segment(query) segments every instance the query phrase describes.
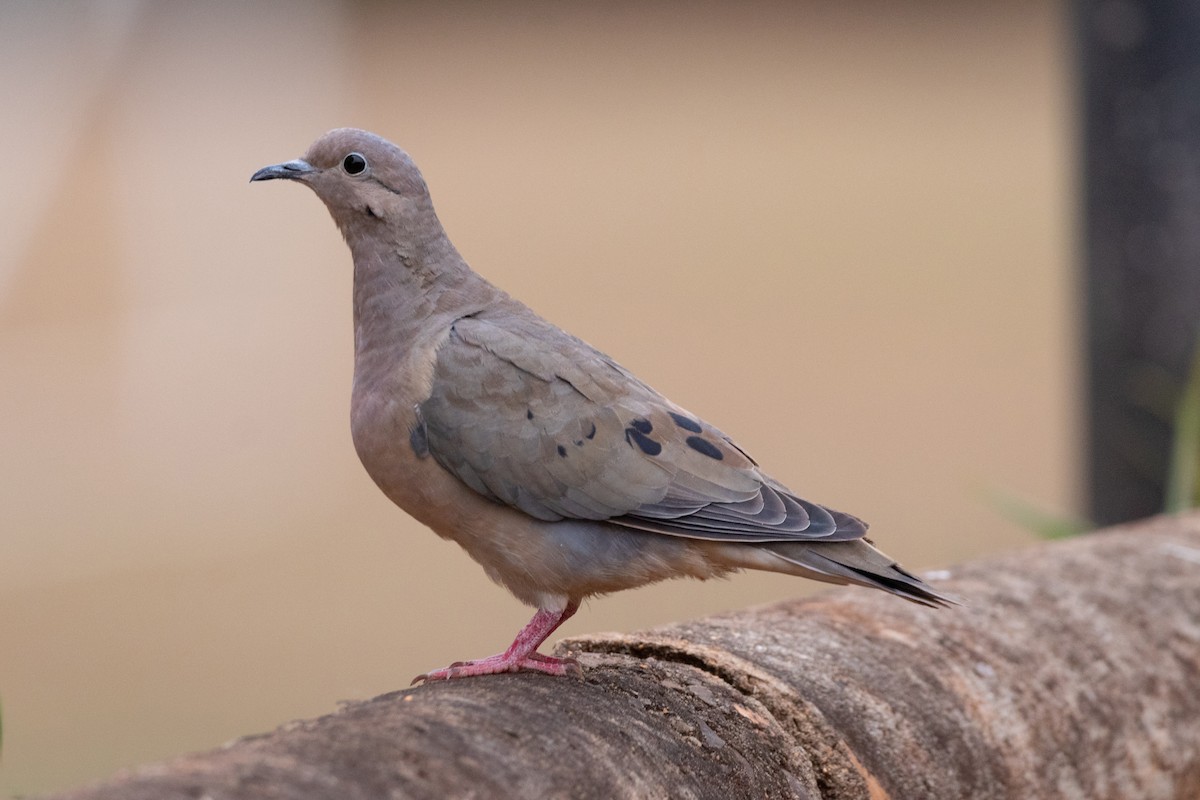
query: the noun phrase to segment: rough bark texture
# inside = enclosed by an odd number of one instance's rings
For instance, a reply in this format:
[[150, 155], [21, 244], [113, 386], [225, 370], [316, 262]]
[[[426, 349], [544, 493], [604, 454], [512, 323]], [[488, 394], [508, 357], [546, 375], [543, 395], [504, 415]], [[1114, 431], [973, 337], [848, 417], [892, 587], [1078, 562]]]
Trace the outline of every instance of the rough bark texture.
[[257, 798], [638, 797], [915, 798], [1200, 798], [1200, 516], [1163, 518], [956, 568], [936, 585], [963, 598], [965, 607], [932, 611], [865, 590], [846, 590], [630, 635], [596, 635], [565, 642], [586, 667], [584, 680], [517, 674], [440, 683], [389, 694], [208, 752], [117, 775], [107, 783], [58, 795], [62, 800], [175, 800]]

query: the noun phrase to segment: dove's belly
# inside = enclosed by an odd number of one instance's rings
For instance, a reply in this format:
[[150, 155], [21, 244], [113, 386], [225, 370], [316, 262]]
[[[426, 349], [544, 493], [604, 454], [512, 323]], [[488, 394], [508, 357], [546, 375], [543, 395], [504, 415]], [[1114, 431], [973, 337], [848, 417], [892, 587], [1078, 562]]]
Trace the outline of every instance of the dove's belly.
[[588, 596], [618, 591], [676, 577], [710, 578], [728, 573], [736, 567], [721, 557], [729, 546], [645, 532], [601, 522], [581, 521], [543, 522], [526, 517], [523, 513], [503, 507], [503, 518], [493, 516], [479, 522], [495, 526], [481, 530], [470, 524], [465, 538], [454, 537], [493, 579], [526, 603], [544, 608], [555, 597], [577, 602]]

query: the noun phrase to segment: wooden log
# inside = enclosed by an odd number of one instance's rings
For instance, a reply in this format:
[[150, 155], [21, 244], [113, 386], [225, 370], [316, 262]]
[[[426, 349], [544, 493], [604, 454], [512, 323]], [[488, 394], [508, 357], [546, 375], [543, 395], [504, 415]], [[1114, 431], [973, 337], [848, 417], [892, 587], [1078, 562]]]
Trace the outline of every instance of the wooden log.
[[867, 590], [847, 589], [629, 635], [597, 635], [568, 640], [559, 647], [577, 654], [586, 671], [583, 680], [518, 674], [436, 683], [349, 704], [329, 716], [287, 724], [271, 733], [236, 740], [223, 748], [121, 773], [104, 783], [56, 795], [60, 800], [132, 800], [511, 797], [636, 798], [1028, 798], [1200, 798], [1200, 515], [1161, 518], [954, 568], [937, 586], [964, 599], [964, 607], [931, 611]]

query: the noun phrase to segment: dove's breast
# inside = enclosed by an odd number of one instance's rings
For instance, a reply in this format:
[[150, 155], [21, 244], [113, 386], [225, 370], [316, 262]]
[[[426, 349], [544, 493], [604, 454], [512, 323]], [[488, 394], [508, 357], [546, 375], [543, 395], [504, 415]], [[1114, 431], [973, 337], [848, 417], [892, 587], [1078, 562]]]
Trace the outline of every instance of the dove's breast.
[[470, 491], [429, 457], [419, 422], [418, 405], [429, 396], [438, 345], [448, 332], [448, 328], [413, 336], [404, 348], [371, 348], [360, 345], [357, 349], [351, 407], [351, 430], [355, 449], [366, 471], [385, 494], [400, 507], [443, 536], [450, 536], [450, 531], [459, 524], [465, 506], [473, 505]]

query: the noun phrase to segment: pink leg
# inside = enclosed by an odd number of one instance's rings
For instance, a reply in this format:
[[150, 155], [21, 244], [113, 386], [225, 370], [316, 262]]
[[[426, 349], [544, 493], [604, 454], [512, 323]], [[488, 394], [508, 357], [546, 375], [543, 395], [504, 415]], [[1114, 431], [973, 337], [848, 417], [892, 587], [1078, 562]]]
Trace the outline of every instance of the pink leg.
[[537, 648], [565, 621], [577, 611], [579, 604], [572, 602], [560, 611], [539, 609], [532, 619], [517, 635], [510, 647], [503, 653], [475, 661], [457, 662], [448, 667], [417, 676], [412, 683], [527, 670], [562, 676], [570, 673], [579, 674], [580, 669], [575, 659], [547, 656], [537, 652]]

